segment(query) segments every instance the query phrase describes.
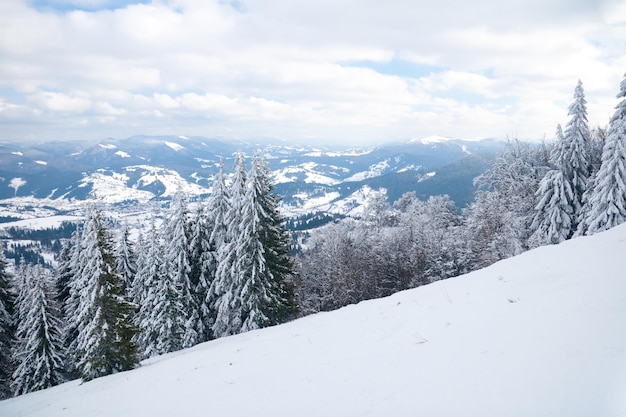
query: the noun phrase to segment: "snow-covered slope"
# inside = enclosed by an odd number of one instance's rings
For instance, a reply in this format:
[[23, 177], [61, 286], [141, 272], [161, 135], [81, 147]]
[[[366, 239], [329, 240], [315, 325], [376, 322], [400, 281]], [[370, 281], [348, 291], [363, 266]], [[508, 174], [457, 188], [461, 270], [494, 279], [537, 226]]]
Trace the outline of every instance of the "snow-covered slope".
[[314, 315], [288, 324], [209, 342], [187, 350], [145, 361], [139, 369], [82, 383], [75, 381], [44, 391], [0, 402], [0, 416], [253, 416], [461, 416], [465, 417], [592, 416], [626, 416], [626, 224], [607, 232], [528, 252], [471, 274], [328, 313]]

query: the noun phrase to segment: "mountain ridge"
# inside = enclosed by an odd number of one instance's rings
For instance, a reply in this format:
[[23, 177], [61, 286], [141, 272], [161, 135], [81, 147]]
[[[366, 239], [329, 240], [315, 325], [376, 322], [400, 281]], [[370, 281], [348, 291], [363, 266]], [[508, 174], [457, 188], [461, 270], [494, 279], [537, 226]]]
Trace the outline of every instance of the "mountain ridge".
[[[124, 139], [104, 139], [100, 141], [80, 142], [63, 141], [26, 144], [3, 142], [0, 146], [0, 208], [21, 199], [56, 207], [61, 212], [74, 202], [95, 198], [110, 204], [142, 203], [169, 198], [179, 186], [193, 198], [209, 195], [211, 183], [221, 160], [229, 170], [235, 152], [239, 150], [250, 156], [259, 148], [267, 155], [277, 192], [282, 196], [285, 213], [302, 214], [308, 211], [307, 200], [323, 195], [332, 203], [332, 195], [344, 200], [354, 193], [367, 194], [367, 189], [380, 188], [391, 190], [389, 197], [391, 201], [398, 199], [402, 192], [413, 191], [426, 198], [433, 194], [450, 194], [460, 207], [471, 201], [472, 187], [467, 180], [481, 173], [490, 164], [489, 159], [504, 148], [504, 142], [495, 140], [475, 141], [453, 140], [422, 143], [410, 142], [392, 143], [377, 147], [364, 148], [344, 147], [328, 148], [306, 145], [272, 144], [259, 145], [243, 142], [226, 142], [211, 138], [176, 136], [135, 136]], [[454, 177], [456, 171], [463, 185], [460, 192], [451, 182], [438, 184], [441, 172]], [[464, 163], [468, 173], [458, 169], [458, 165]], [[476, 160], [476, 154], [485, 157], [480, 161]]]

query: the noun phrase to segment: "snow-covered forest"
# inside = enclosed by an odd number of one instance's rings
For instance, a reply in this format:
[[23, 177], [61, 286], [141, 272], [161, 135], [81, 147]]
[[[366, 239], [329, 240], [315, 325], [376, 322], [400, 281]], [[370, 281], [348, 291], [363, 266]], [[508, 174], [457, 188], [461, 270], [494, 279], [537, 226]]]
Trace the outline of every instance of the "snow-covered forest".
[[409, 192], [391, 204], [382, 189], [371, 195], [360, 218], [349, 218], [314, 231], [297, 256], [290, 255], [291, 242], [272, 187], [268, 167], [261, 153], [253, 155], [249, 169], [244, 155], [238, 153], [232, 175], [225, 174], [223, 166], [215, 180], [211, 197], [194, 205], [193, 212], [182, 191], [174, 197], [162, 224], [155, 219], [133, 240], [127, 224], [115, 225], [100, 207], [92, 205], [69, 243], [55, 272], [23, 263], [12, 274], [6, 260], [0, 257], [0, 396], [4, 398], [50, 387], [78, 376], [85, 381], [136, 367], [140, 360], [190, 347], [205, 341], [282, 323], [300, 316], [333, 309], [467, 273], [529, 249], [603, 231], [626, 221], [626, 78], [619, 87], [620, 102], [606, 129], [588, 127], [586, 103], [582, 82], [577, 84], [564, 129], [557, 125], [554, 143], [532, 144], [513, 140], [486, 173], [475, 179], [480, 188], [471, 206], [460, 209], [445, 195], [421, 201]]

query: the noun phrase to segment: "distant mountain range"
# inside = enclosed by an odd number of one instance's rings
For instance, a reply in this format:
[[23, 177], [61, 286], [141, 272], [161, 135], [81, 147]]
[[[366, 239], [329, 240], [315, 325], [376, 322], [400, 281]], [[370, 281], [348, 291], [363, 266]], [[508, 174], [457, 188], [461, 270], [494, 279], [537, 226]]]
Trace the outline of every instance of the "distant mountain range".
[[232, 169], [234, 153], [239, 150], [250, 156], [257, 149], [264, 150], [273, 173], [277, 193], [282, 196], [285, 215], [296, 216], [319, 211], [343, 215], [357, 212], [371, 189], [385, 188], [391, 203], [405, 192], [414, 190], [419, 198], [448, 193], [460, 208], [471, 201], [474, 190], [472, 179], [485, 170], [504, 146], [504, 142], [496, 140], [473, 141], [428, 139], [361, 149], [325, 148], [311, 145], [267, 144], [261, 145], [243, 142], [230, 142], [199, 137], [169, 136], [135, 136], [125, 139], [105, 139], [98, 141], [64, 141], [37, 143], [0, 142], [0, 218], [6, 220], [41, 215], [41, 210], [47, 210], [48, 214], [64, 214], [80, 208], [87, 200], [96, 199], [108, 204], [129, 207], [167, 200], [180, 186], [190, 197], [208, 196], [220, 159], [224, 161], [227, 173]]

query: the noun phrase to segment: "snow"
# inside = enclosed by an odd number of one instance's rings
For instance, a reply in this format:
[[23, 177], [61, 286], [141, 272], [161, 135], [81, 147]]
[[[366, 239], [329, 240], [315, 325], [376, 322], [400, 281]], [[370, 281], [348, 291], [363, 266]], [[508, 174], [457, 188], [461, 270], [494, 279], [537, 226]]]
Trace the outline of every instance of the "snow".
[[68, 215], [58, 215], [54, 216], [19, 220], [11, 222], [0, 223], [0, 229], [8, 229], [12, 227], [31, 230], [38, 230], [50, 228], [58, 228], [64, 222], [77, 222], [83, 219], [80, 217]]
[[181, 145], [173, 142], [165, 141], [164, 140], [164, 144], [172, 149], [177, 152], [183, 149], [185, 148]]
[[116, 149], [117, 147], [116, 145], [112, 144], [99, 144], [99, 148], [100, 147], [104, 149]]
[[421, 177], [418, 179], [418, 183], [426, 180], [435, 176], [436, 175], [436, 171], [432, 171], [425, 174]]
[[165, 187], [165, 191], [160, 195], [163, 197], [171, 197], [180, 189], [189, 196], [190, 195], [199, 195], [208, 193], [209, 190], [197, 184], [187, 182], [181, 177], [179, 173], [173, 170], [146, 165], [140, 165], [125, 168], [129, 171], [140, 169], [146, 171], [137, 182], [137, 184], [145, 186], [149, 185], [157, 181], [161, 182]]
[[375, 164], [371, 165], [367, 171], [357, 173], [348, 178], [343, 181], [346, 182], [358, 182], [363, 180], [380, 176], [389, 168], [389, 159], [382, 161]]
[[312, 157], [330, 157], [353, 156], [359, 156], [366, 155], [372, 152], [371, 150], [349, 150], [341, 152], [333, 151], [329, 151], [313, 150], [302, 155]]
[[208, 342], [186, 350], [146, 360], [139, 369], [101, 378], [83, 384], [77, 381], [0, 402], [0, 415], [5, 416], [202, 416], [209, 414], [221, 416], [435, 416], [494, 417], [626, 415], [626, 406], [626, 284], [623, 273], [626, 268], [626, 224], [603, 233], [533, 250], [470, 274], [327, 313], [316, 314], [284, 325]]
[[424, 144], [439, 143], [448, 141], [450, 139], [446, 137], [438, 135], [431, 135], [426, 137], [419, 139], [421, 138], [414, 138], [409, 141], [409, 143], [420, 143]]
[[81, 180], [81, 185], [92, 184], [91, 196], [99, 200], [107, 201], [107, 203], [117, 203], [125, 201], [134, 200], [144, 203], [155, 197], [151, 192], [128, 187], [129, 178], [126, 174], [114, 173], [108, 175], [102, 172], [95, 172]]
[[36, 160], [34, 161], [36, 164], [43, 165], [47, 165], [48, 163], [48, 162], [40, 160]]
[[118, 151], [116, 151], [115, 154], [116, 155], [123, 158], [128, 158], [131, 156], [128, 153], [120, 150]]
[[332, 192], [328, 192], [318, 196], [312, 197], [305, 193], [293, 194], [293, 199], [300, 199], [305, 203], [300, 206], [296, 207], [285, 205], [283, 207], [284, 211], [293, 214], [303, 214], [320, 210], [327, 210], [331, 202], [337, 199], [341, 196], [339, 192], [334, 191]]
[[278, 184], [291, 182], [295, 182], [297, 179], [297, 174], [304, 173], [305, 177], [304, 182], [308, 184], [314, 184], [327, 185], [331, 186], [339, 183], [339, 181], [321, 173], [320, 169], [324, 168], [334, 170], [340, 170], [340, 167], [325, 165], [321, 165], [314, 162], [307, 162], [297, 166], [289, 167], [272, 172], [274, 184]]
[[12, 178], [10, 182], [9, 183], [9, 187], [14, 189], [15, 194], [17, 194], [18, 189], [27, 183], [27, 181], [19, 177], [15, 177], [17, 178]]
[[13, 155], [20, 156], [24, 156], [23, 152], [19, 151], [14, 151], [10, 153]]

